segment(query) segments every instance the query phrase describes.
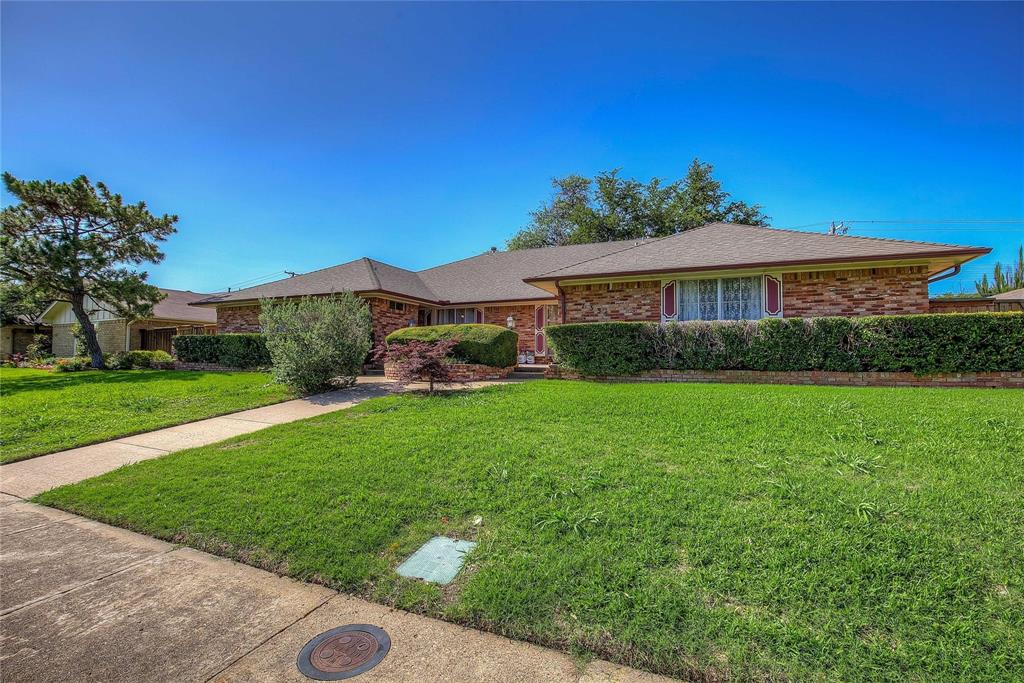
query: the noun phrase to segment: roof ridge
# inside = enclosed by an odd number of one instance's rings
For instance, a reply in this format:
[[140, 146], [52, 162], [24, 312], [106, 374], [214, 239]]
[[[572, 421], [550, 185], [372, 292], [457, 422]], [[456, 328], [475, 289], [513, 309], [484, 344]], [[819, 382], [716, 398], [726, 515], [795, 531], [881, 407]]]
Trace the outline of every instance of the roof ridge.
[[365, 263], [369, 272], [371, 278], [377, 289], [381, 289], [381, 283], [376, 271], [373, 261], [369, 258], [364, 256], [360, 259]]
[[[770, 226], [755, 226], [750, 225], [746, 226], [777, 231], [804, 234], [814, 234], [829, 237], [849, 238], [853, 239], [879, 241], [923, 245], [951, 247], [985, 248], [974, 245], [968, 245], [947, 243], [915, 240], [910, 240], [885, 237], [875, 237], [863, 235], [852, 235], [848, 234], [838, 235], [832, 235], [828, 233], [823, 233]], [[744, 224], [730, 224], [733, 225], [746, 225]]]
[[539, 250], [556, 249], [585, 246], [596, 244], [613, 244], [618, 243], [633, 242], [637, 238], [624, 240], [611, 240], [599, 242], [558, 245], [552, 245], [541, 247], [531, 247], [522, 249], [508, 250], [510, 249], [492, 251], [488, 250], [482, 253], [466, 257], [413, 272], [421, 273], [445, 267], [484, 256], [499, 254], [519, 253]]
[[718, 222], [712, 222], [693, 228], [668, 235], [651, 239], [647, 242], [647, 238], [640, 238], [640, 242], [636, 242], [630, 246], [623, 249], [562, 266], [556, 269], [542, 273], [533, 277], [542, 277], [546, 275], [551, 275], [559, 271], [586, 263], [622, 253], [629, 250], [682, 235], [718, 225], [741, 225]]

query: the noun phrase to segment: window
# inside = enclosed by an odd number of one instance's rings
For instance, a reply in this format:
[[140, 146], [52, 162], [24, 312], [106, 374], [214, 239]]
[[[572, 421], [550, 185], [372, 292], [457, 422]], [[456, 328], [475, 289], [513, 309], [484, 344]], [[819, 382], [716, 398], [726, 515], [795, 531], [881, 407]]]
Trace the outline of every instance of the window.
[[761, 276], [733, 278], [712, 278], [680, 281], [680, 320], [754, 320], [762, 317], [761, 285]]
[[405, 303], [392, 300], [388, 300], [388, 304], [389, 310], [395, 311], [404, 312], [405, 308]]
[[482, 322], [482, 310], [471, 308], [456, 308], [452, 309], [442, 309], [437, 311], [436, 324], [457, 324]]

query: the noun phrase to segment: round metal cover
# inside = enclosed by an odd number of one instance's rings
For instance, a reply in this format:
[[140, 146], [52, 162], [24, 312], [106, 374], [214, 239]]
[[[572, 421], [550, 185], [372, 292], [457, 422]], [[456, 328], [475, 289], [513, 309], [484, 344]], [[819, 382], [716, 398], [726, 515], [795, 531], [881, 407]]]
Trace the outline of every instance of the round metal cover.
[[379, 627], [363, 624], [351, 624], [324, 632], [309, 641], [300, 651], [297, 661], [298, 670], [306, 676], [316, 680], [333, 681], [351, 678], [371, 669], [381, 662], [390, 649], [391, 641], [387, 633]]

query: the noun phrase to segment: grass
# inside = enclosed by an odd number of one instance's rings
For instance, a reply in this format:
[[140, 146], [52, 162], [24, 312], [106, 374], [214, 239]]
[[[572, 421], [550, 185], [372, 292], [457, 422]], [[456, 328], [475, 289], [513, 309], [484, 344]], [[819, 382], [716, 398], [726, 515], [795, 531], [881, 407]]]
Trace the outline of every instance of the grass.
[[[541, 381], [446, 396], [395, 396], [369, 401], [354, 408], [144, 462], [40, 495], [38, 501], [397, 606], [511, 636], [694, 680], [995, 681], [1024, 679], [1024, 391], [703, 385], [614, 385]], [[435, 533], [480, 541], [456, 582], [444, 588], [398, 577], [393, 568]]]
[[9, 462], [163, 427], [277, 402], [292, 397], [286, 387], [272, 383], [267, 374], [242, 372], [220, 373], [145, 370], [63, 373], [52, 373], [42, 369], [0, 369], [0, 394], [3, 400], [0, 415], [0, 462]]

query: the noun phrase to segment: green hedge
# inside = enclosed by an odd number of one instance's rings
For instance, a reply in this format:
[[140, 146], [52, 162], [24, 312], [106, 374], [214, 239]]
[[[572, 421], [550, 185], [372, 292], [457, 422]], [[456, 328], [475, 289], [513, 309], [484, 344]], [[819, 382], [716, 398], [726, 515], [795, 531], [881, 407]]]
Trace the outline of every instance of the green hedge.
[[263, 335], [256, 333], [240, 334], [192, 335], [181, 335], [173, 337], [173, 344], [176, 356], [181, 362], [212, 363], [232, 367], [249, 369], [269, 366], [271, 362]]
[[702, 370], [738, 369], [772, 371], [824, 370], [829, 371], [907, 371], [919, 374], [946, 372], [1024, 371], [1024, 313], [973, 313], [862, 317], [857, 318], [767, 319], [758, 321], [669, 323], [623, 322], [549, 325], [545, 331], [559, 364], [587, 375], [632, 375], [655, 369]]
[[391, 333], [385, 338], [388, 344], [403, 343], [410, 341], [433, 341], [456, 338], [459, 340], [453, 352], [455, 358], [463, 362], [481, 364], [496, 367], [508, 367], [516, 364], [518, 353], [518, 335], [513, 331], [499, 326], [484, 324], [455, 324], [404, 328]]
[[134, 369], [173, 369], [174, 358], [163, 350], [132, 350], [132, 351], [116, 353], [111, 355], [107, 362], [108, 367], [121, 370]]

